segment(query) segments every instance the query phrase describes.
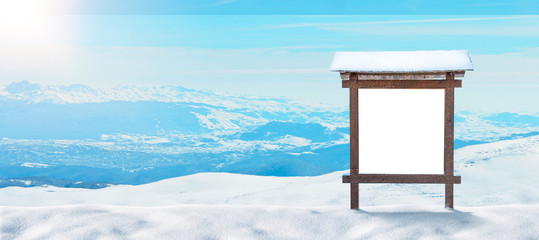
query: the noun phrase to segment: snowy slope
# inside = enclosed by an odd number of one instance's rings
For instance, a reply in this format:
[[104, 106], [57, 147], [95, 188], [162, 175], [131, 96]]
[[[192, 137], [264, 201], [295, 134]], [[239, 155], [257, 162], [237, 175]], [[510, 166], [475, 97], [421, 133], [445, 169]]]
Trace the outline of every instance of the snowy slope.
[[1, 207], [0, 239], [325, 239], [506, 239], [537, 239], [539, 235], [539, 228], [537, 224], [539, 213], [539, 205], [519, 205], [469, 208], [459, 208], [453, 212], [436, 207], [424, 207], [418, 208], [397, 206], [389, 207], [369, 207], [359, 211], [353, 211], [340, 207], [320, 207], [302, 208], [298, 207], [191, 205], [181, 206], [151, 207], [99, 206], [71, 206], [22, 208], [18, 207]]
[[[152, 183], [137, 186], [125, 185], [114, 186], [96, 190], [50, 187], [39, 187], [27, 188], [11, 187], [0, 189], [0, 205], [17, 206], [37, 206], [75, 204], [111, 204], [141, 206], [188, 204], [236, 204], [292, 206], [346, 206], [348, 202], [347, 198], [349, 191], [347, 184], [341, 184], [341, 177], [345, 170], [324, 175], [312, 177], [272, 177], [222, 173], [200, 173], [182, 177], [167, 179]], [[539, 174], [539, 136], [503, 141], [465, 147], [455, 151], [455, 165], [456, 175], [462, 176], [462, 184], [455, 185], [455, 204], [459, 206], [478, 206], [502, 204], [539, 204]], [[360, 201], [363, 206], [405, 204], [444, 205], [442, 185], [422, 185], [362, 184], [360, 188]], [[40, 199], [39, 203], [33, 200]]]
[[443, 185], [414, 185], [360, 184], [360, 211], [348, 210], [349, 187], [340, 180], [343, 171], [312, 177], [278, 177], [258, 176], [224, 173], [202, 173], [135, 186], [121, 185], [94, 190], [77, 188], [37, 187], [28, 188], [10, 187], [0, 189], [0, 239], [236, 239], [446, 239], [537, 239], [539, 235], [539, 176], [539, 136], [463, 147], [455, 152], [457, 174], [462, 176], [462, 183], [455, 188], [455, 210], [444, 209]]

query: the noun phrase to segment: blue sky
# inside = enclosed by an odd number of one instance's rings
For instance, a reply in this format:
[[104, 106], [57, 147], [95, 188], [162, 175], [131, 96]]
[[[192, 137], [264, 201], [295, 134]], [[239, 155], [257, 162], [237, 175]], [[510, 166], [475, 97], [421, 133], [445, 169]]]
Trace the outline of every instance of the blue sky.
[[526, 15], [539, 13], [539, 2], [532, 0], [458, 0], [448, 1], [426, 0], [405, 0], [401, 1], [389, 0], [380, 0], [376, 1], [368, 0], [262, 0], [131, 0], [40, 0], [58, 4], [67, 5], [71, 7], [55, 9], [54, 12], [77, 14], [137, 14], [161, 15], [174, 14], [209, 15], [233, 15], [252, 14], [279, 15], [334, 15], [351, 14], [355, 15], [376, 14], [380, 15], [424, 14], [437, 15], [460, 14], [481, 14]]
[[[430, 1], [404, 1], [398, 4], [381, 5], [372, 1], [340, 1], [336, 4], [318, 1], [289, 1], [294, 5], [264, 1], [156, 1], [151, 6], [145, 1], [131, 1], [129, 5], [122, 1], [77, 1], [49, 0], [50, 4], [32, 10], [15, 2], [3, 3], [0, 45], [0, 85], [22, 80], [53, 84], [70, 84], [79, 83], [100, 87], [120, 85], [178, 85], [224, 92], [289, 98], [343, 106], [347, 104], [347, 91], [341, 88], [338, 74], [328, 72], [334, 51], [425, 50], [465, 49], [470, 51], [476, 70], [466, 75], [462, 89], [457, 90], [457, 109], [494, 111], [539, 112], [539, 38], [539, 15], [524, 15], [537, 14], [538, 6], [532, 1], [456, 1], [452, 5], [440, 4]], [[360, 13], [365, 9], [379, 9], [381, 15], [367, 15], [374, 12], [366, 12], [362, 15], [331, 15], [346, 7]], [[439, 12], [445, 12], [458, 15], [425, 15]], [[254, 15], [235, 15], [251, 11]], [[312, 13], [325, 15], [299, 15]]]

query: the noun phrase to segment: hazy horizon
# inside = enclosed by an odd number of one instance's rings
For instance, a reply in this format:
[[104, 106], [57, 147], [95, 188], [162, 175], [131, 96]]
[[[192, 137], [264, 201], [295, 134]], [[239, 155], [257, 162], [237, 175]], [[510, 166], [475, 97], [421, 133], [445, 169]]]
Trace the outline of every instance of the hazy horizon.
[[[23, 80], [45, 84], [83, 84], [95, 87], [110, 87], [120, 85], [153, 86], [172, 85], [237, 94], [272, 97], [284, 97], [301, 101], [328, 104], [342, 107], [348, 105], [348, 91], [342, 88], [338, 74], [328, 71], [335, 51], [469, 50], [475, 70], [467, 72], [461, 89], [456, 89], [456, 110], [539, 113], [539, 70], [539, 16], [521, 14], [533, 14], [532, 2], [515, 4], [502, 1], [489, 5], [456, 3], [450, 6], [433, 3], [422, 7], [410, 5], [405, 7], [412, 15], [285, 15], [284, 9], [277, 6], [253, 5], [243, 1], [210, 1], [205, 5], [187, 1], [174, 2], [158, 1], [150, 7], [136, 1], [124, 6], [95, 1], [80, 1], [76, 4], [60, 0], [48, 0], [46, 4], [32, 0], [2, 2], [0, 13], [0, 86]], [[298, 14], [336, 14], [334, 5], [314, 2], [302, 12], [297, 4], [288, 6]], [[442, 8], [456, 9], [447, 13], [462, 13], [462, 7], [477, 10], [476, 15], [424, 15]], [[370, 3], [346, 3], [347, 8], [364, 7], [378, 9]], [[260, 15], [232, 15], [239, 11], [267, 11]], [[387, 9], [387, 14], [398, 14], [398, 4]], [[28, 2], [34, 3], [33, 8], [27, 7]], [[207, 10], [217, 11], [213, 13], [203, 13]]]

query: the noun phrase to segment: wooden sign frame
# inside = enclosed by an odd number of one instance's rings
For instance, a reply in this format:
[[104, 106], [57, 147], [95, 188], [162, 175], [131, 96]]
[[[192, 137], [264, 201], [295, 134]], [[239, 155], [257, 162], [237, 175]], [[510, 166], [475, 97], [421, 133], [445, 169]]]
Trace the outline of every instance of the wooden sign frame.
[[[462, 87], [462, 81], [454, 78], [464, 76], [464, 71], [451, 71], [447, 72], [436, 72], [390, 73], [350, 72], [341, 72], [342, 88], [349, 88], [350, 96], [350, 175], [345, 175], [341, 178], [343, 183], [350, 183], [351, 209], [359, 209], [359, 183], [390, 183], [423, 184], [445, 184], [445, 207], [450, 208], [454, 208], [453, 199], [453, 184], [461, 184], [461, 176], [454, 176], [454, 89]], [[444, 174], [360, 174], [358, 170], [359, 161], [358, 156], [358, 123], [359, 119], [358, 112], [358, 88], [379, 89], [445, 89], [444, 96]]]

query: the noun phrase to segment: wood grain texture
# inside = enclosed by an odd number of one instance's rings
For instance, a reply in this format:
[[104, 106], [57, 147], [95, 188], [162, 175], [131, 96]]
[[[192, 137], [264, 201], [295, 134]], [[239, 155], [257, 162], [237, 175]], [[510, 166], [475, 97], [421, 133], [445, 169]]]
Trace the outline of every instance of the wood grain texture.
[[358, 89], [351, 87], [350, 90], [350, 110], [349, 108], [350, 116], [350, 164], [351, 174], [357, 174], [359, 165], [358, 160], [358, 147], [359, 149], [358, 142]]
[[[358, 148], [359, 150], [358, 141], [358, 89], [354, 87], [349, 88], [350, 100], [349, 104], [350, 122], [350, 173], [355, 176], [358, 172], [358, 168], [359, 164], [358, 159]], [[358, 184], [350, 184], [351, 202], [351, 209], [359, 209], [359, 197]], [[352, 81], [357, 81], [357, 77], [358, 76], [353, 74], [349, 77], [352, 79], [356, 79], [356, 80], [349, 80]]]
[[343, 175], [342, 179], [343, 183], [396, 183], [419, 184], [444, 184], [446, 183], [451, 185], [454, 184], [460, 184], [461, 180], [461, 176], [449, 176], [441, 174], [358, 174], [356, 175]]
[[[444, 174], [448, 177], [454, 175], [454, 87], [447, 87], [445, 90], [445, 96], [444, 127]], [[445, 206], [448, 208], [453, 208], [453, 185], [449, 183], [446, 183], [445, 188]], [[446, 76], [447, 81], [454, 81], [454, 76], [452, 73], [448, 72]]]
[[357, 81], [349, 80], [342, 80], [342, 88], [358, 88], [381, 89], [435, 89], [456, 88], [460, 88], [462, 85], [462, 80], [403, 80], [361, 80]]
[[452, 209], [454, 208], [453, 193], [454, 186], [453, 183], [446, 183], [445, 186], [445, 207], [448, 208]]
[[351, 195], [350, 202], [350, 208], [353, 209], [359, 209], [359, 184], [355, 183], [350, 183], [350, 197]]

